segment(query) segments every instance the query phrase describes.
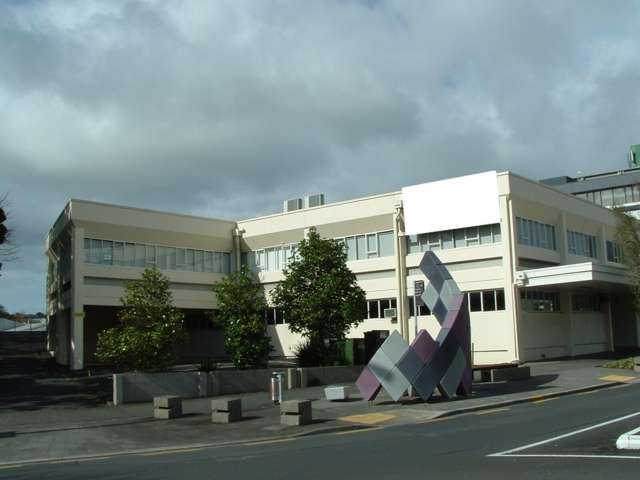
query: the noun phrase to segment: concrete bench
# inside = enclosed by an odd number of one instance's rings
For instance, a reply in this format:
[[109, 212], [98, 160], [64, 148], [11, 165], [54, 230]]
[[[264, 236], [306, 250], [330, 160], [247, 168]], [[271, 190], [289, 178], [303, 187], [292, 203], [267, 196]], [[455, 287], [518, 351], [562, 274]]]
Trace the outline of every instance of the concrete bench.
[[161, 419], [170, 419], [182, 416], [182, 401], [181, 397], [172, 395], [166, 395], [164, 396], [154, 397], [153, 404], [154, 402], [154, 418]]
[[229, 423], [237, 421], [242, 418], [242, 413], [241, 398], [222, 398], [220, 399], [215, 399], [211, 401], [211, 419], [213, 423]]
[[312, 422], [312, 411], [311, 400], [288, 400], [281, 403], [281, 425], [292, 425], [296, 426], [308, 424]]
[[341, 401], [348, 400], [349, 396], [346, 390], [346, 386], [329, 386], [324, 389], [326, 399], [329, 401]]

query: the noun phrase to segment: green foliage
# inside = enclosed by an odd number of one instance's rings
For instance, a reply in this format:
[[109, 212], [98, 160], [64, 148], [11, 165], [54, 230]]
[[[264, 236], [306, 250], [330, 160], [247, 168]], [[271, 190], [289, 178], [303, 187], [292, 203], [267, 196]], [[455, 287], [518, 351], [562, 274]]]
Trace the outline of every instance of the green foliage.
[[315, 356], [319, 365], [330, 365], [340, 359], [341, 345], [349, 329], [358, 325], [366, 316], [365, 310], [366, 300], [364, 291], [357, 285], [356, 276], [346, 265], [346, 253], [343, 245], [332, 239], [322, 239], [313, 227], [308, 236], [298, 244], [296, 257], [284, 272], [284, 279], [273, 291], [272, 298], [276, 307], [281, 309], [291, 331], [302, 334], [309, 344], [304, 347], [305, 361]]
[[251, 273], [245, 266], [241, 271], [232, 273], [226, 277], [214, 286], [219, 313], [218, 317], [221, 322], [225, 335], [225, 348], [236, 368], [266, 368], [271, 348], [264, 313], [267, 306], [262, 287], [253, 277]]
[[602, 367], [607, 368], [612, 368], [623, 369], [634, 370], [635, 364], [635, 357], [630, 357], [628, 358], [622, 359], [608, 362], [603, 364]]
[[623, 253], [623, 262], [628, 266], [633, 282], [633, 286], [636, 308], [640, 312], [640, 222], [629, 215], [618, 209], [614, 209], [617, 222], [616, 229], [616, 240], [622, 249]]
[[186, 342], [188, 337], [183, 327], [184, 314], [173, 306], [172, 296], [169, 287], [169, 280], [156, 269], [145, 269], [140, 280], [128, 281], [125, 286], [125, 293], [121, 300], [123, 307], [119, 314], [120, 326], [103, 331], [98, 336], [96, 355], [98, 359], [124, 370], [154, 370], [165, 369], [176, 362], [175, 345], [181, 342]]

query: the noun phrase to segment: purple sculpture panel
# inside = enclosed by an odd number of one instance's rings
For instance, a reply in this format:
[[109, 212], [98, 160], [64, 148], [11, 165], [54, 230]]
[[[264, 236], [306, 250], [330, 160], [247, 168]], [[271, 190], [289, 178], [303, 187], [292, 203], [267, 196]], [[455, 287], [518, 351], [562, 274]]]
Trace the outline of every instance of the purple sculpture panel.
[[456, 395], [469, 395], [471, 391], [472, 376], [471, 361], [470, 323], [466, 296], [462, 294], [446, 268], [432, 251], [426, 251], [420, 264], [420, 268], [429, 282], [421, 297], [441, 326], [435, 341], [426, 330], [421, 330], [409, 346], [396, 330], [388, 337], [362, 372], [356, 383], [360, 392], [366, 400], [373, 400], [383, 387], [396, 402], [404, 394], [409, 385], [413, 385], [417, 393], [426, 401], [437, 388], [446, 399]]

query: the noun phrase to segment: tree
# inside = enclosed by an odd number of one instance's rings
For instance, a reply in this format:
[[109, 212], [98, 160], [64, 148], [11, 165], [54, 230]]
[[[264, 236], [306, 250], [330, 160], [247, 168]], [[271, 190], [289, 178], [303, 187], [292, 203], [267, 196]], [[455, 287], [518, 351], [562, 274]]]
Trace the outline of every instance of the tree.
[[149, 370], [165, 369], [176, 362], [175, 344], [186, 341], [188, 337], [183, 327], [184, 314], [173, 305], [168, 279], [155, 269], [145, 269], [140, 280], [129, 281], [125, 285], [125, 292], [121, 300], [123, 307], [119, 313], [120, 326], [103, 331], [98, 335], [96, 357], [101, 361], [115, 365], [118, 369]]
[[[8, 220], [9, 215], [7, 210], [8, 204], [8, 195], [0, 196], [0, 260], [3, 261], [15, 259], [16, 250], [12, 242], [12, 229], [8, 227], [5, 222]], [[0, 261], [0, 270], [2, 267], [2, 262]]]
[[214, 286], [220, 318], [225, 336], [225, 348], [237, 368], [266, 368], [271, 347], [266, 325], [264, 314], [267, 307], [262, 287], [253, 277], [245, 265], [240, 271], [232, 273], [226, 277]]
[[330, 364], [338, 360], [338, 347], [343, 341], [349, 329], [358, 325], [366, 316], [364, 309], [366, 302], [365, 292], [357, 285], [356, 276], [346, 265], [347, 256], [344, 245], [332, 239], [322, 239], [313, 227], [307, 237], [298, 244], [296, 257], [284, 271], [284, 280], [273, 290], [272, 297], [274, 305], [282, 311], [291, 331], [302, 334], [306, 339], [305, 349], [311, 350], [320, 364]]
[[623, 252], [623, 262], [628, 266], [633, 282], [633, 287], [636, 309], [640, 312], [640, 222], [620, 209], [613, 209], [617, 221], [615, 237]]

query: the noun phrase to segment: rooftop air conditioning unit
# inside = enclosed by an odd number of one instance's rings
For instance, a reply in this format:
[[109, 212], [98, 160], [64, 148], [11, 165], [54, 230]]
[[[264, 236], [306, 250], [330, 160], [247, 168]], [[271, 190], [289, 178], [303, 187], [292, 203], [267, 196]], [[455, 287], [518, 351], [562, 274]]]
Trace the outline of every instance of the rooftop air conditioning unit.
[[305, 197], [305, 204], [306, 208], [316, 207], [324, 205], [325, 201], [324, 194], [316, 194], [314, 195], [309, 195]]
[[283, 211], [286, 212], [292, 211], [299, 210], [303, 208], [302, 199], [300, 198], [297, 198], [293, 199], [285, 200], [283, 206]]

